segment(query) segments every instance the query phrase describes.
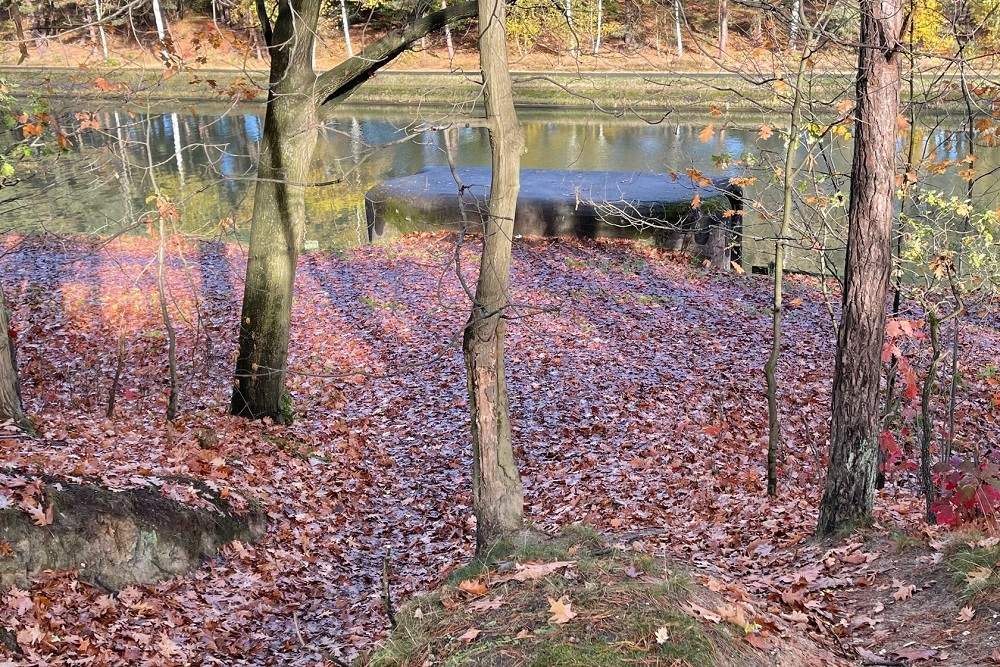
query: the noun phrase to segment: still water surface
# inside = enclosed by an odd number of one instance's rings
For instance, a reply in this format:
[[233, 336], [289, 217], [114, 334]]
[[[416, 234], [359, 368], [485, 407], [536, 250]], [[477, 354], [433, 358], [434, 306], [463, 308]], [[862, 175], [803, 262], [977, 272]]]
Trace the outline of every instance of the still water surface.
[[[142, 233], [152, 205], [147, 201], [157, 188], [179, 204], [183, 232], [240, 241], [248, 239], [255, 169], [263, 126], [261, 106], [221, 107], [202, 106], [150, 111], [110, 107], [96, 111], [101, 130], [88, 132], [70, 152], [44, 162], [45, 169], [25, 186], [0, 190], [0, 231], [43, 229], [59, 233], [80, 232], [108, 234], [131, 230]], [[740, 173], [758, 178], [746, 191], [749, 198], [763, 203], [763, 212], [749, 211], [745, 223], [744, 262], [747, 267], [767, 264], [773, 251], [768, 214], [779, 210], [774, 172], [785, 152], [779, 131], [766, 141], [759, 138], [760, 119], [697, 118], [656, 120], [569, 111], [520, 111], [527, 149], [522, 159], [522, 168], [630, 171], [666, 173], [695, 169], [707, 174]], [[343, 107], [323, 124], [313, 167], [313, 182], [326, 184], [307, 189], [308, 245], [329, 248], [368, 243], [363, 204], [364, 192], [384, 178], [413, 174], [430, 165], [447, 165], [449, 151], [459, 166], [490, 165], [489, 143], [483, 128], [423, 129], [450, 124], [442, 112], [429, 111], [419, 119], [408, 110]], [[812, 170], [829, 174], [820, 185], [804, 177], [799, 184], [803, 193], [847, 194], [843, 174], [850, 159], [851, 144], [830, 138]], [[967, 153], [956, 123], [940, 123], [920, 134], [922, 144], [936, 160], [959, 159]], [[792, 267], [809, 268], [810, 252], [806, 241], [792, 250]], [[977, 167], [984, 171], [1000, 161], [1000, 149], [981, 149]], [[955, 176], [938, 178], [937, 188], [964, 195], [964, 183]], [[977, 195], [977, 206], [996, 206], [996, 189], [986, 182]], [[386, 229], [386, 239], [406, 230]], [[715, 130], [709, 136], [704, 127], [711, 121]], [[422, 221], [426, 229], [434, 229], [434, 221]], [[750, 156], [752, 167], [739, 162]], [[68, 119], [75, 109], [62, 109]], [[800, 217], [810, 217], [806, 206]]]

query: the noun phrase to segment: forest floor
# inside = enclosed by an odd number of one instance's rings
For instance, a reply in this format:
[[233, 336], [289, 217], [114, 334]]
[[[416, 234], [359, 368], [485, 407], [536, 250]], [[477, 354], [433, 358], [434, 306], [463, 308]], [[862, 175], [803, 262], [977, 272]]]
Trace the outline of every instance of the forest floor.
[[[455, 238], [443, 234], [408, 237], [388, 245], [302, 256], [297, 280], [288, 379], [297, 418], [291, 427], [227, 417], [245, 250], [223, 243], [177, 241], [170, 246], [169, 291], [181, 362], [180, 419], [165, 423], [166, 354], [155, 284], [155, 242], [125, 237], [102, 245], [80, 240], [8, 238], [0, 248], [0, 278], [13, 314], [26, 406], [41, 432], [39, 440], [0, 435], [5, 465], [52, 474], [97, 478], [113, 488], [151, 485], [184, 502], [199, 503], [198, 490], [162, 480], [176, 474], [203, 478], [237, 506], [255, 498], [269, 515], [270, 529], [257, 544], [235, 544], [195, 573], [111, 596], [68, 573], [55, 573], [5, 596], [0, 621], [16, 635], [26, 664], [73, 664], [87, 656], [99, 664], [317, 664], [323, 654], [351, 658], [372, 648], [389, 630], [381, 593], [383, 564], [388, 558], [392, 593], [399, 601], [436, 586], [471, 557], [474, 541], [465, 385], [459, 338], [469, 304], [454, 271]], [[823, 294], [811, 278], [789, 278], [785, 349], [779, 371], [785, 451], [778, 498], [765, 494], [766, 406], [762, 368], [770, 341], [769, 281], [766, 277], [710, 273], [684, 258], [628, 243], [520, 240], [515, 245], [508, 364], [514, 442], [524, 482], [527, 518], [546, 533], [585, 523], [632, 552], [683, 564], [702, 583], [724, 596], [752, 598], [814, 642], [848, 659], [871, 664], [993, 664], [1000, 655], [1000, 607], [989, 590], [967, 596], [962, 582], [996, 582], [995, 539], [925, 527], [915, 477], [902, 466], [877, 496], [875, 528], [835, 544], [812, 541], [822, 475], [835, 335]], [[962, 326], [962, 384], [957, 414], [959, 447], [993, 451], [997, 419], [994, 375], [978, 372], [999, 357], [998, 323], [976, 313]], [[104, 417], [122, 338], [123, 370], [114, 419]], [[971, 542], [983, 567], [956, 566]], [[460, 251], [464, 272], [476, 266], [473, 243]]]

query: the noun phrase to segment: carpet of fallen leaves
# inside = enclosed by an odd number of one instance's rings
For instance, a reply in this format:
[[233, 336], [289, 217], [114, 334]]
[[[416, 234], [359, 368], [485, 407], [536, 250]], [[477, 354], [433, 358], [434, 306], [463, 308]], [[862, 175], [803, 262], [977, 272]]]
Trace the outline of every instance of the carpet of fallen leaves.
[[[115, 488], [149, 484], [184, 502], [198, 502], [197, 490], [162, 480], [171, 474], [204, 478], [238, 506], [251, 497], [262, 504], [272, 524], [258, 544], [233, 544], [220, 558], [185, 576], [112, 596], [63, 572], [44, 577], [28, 591], [12, 590], [1, 605], [0, 620], [15, 634], [27, 664], [97, 664], [318, 664], [326, 654], [348, 659], [386, 635], [387, 622], [381, 601], [382, 562], [388, 559], [395, 598], [429, 588], [472, 553], [475, 525], [470, 506], [469, 430], [460, 337], [469, 302], [455, 274], [455, 238], [424, 235], [341, 253], [305, 255], [298, 268], [288, 381], [298, 419], [288, 427], [227, 417], [245, 253], [235, 244], [177, 241], [170, 246], [169, 306], [178, 331], [181, 380], [180, 419], [165, 423], [166, 353], [155, 282], [155, 242], [123, 238], [101, 246], [82, 241], [7, 238], [0, 247], [0, 278], [14, 317], [26, 404], [43, 436], [1, 440], [6, 464], [30, 471], [97, 478]], [[523, 241], [515, 243], [508, 365], [515, 446], [525, 485], [527, 517], [546, 532], [579, 521], [633, 543], [635, 548], [692, 562], [720, 590], [758, 596], [814, 637], [852, 657], [854, 642], [870, 650], [901, 632], [885, 633], [878, 610], [851, 608], [859, 587], [896, 599], [882, 551], [862, 536], [829, 548], [811, 541], [822, 478], [834, 344], [830, 315], [815, 280], [790, 278], [780, 395], [785, 438], [780, 497], [770, 501], [765, 494], [766, 407], [762, 369], [769, 344], [769, 278], [708, 273], [688, 260], [622, 242]], [[915, 481], [905, 473], [891, 478], [877, 500], [880, 531], [918, 531], [922, 507]], [[958, 406], [960, 442], [989, 446], [997, 421], [989, 393], [970, 371]], [[963, 368], [998, 358], [1000, 334], [983, 321], [963, 328]], [[939, 660], [952, 634], [915, 630], [909, 637]], [[975, 638], [987, 656], [995, 645], [996, 621], [983, 612]], [[122, 340], [124, 353], [115, 417], [104, 417]], [[470, 242], [457, 253], [468, 282], [474, 281], [475, 248]]]

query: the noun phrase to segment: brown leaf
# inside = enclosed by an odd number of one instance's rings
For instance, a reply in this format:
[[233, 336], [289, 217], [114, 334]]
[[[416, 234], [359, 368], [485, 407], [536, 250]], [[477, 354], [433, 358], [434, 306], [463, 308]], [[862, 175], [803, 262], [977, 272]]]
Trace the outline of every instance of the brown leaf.
[[500, 608], [503, 604], [503, 600], [499, 598], [495, 599], [483, 599], [474, 601], [469, 604], [469, 608], [479, 611], [485, 611]]
[[721, 623], [722, 617], [711, 611], [694, 603], [689, 604], [690, 609], [694, 614], [703, 618], [713, 623]]
[[475, 627], [470, 628], [457, 639], [464, 642], [469, 643], [475, 640], [482, 632]]
[[937, 656], [938, 651], [934, 649], [923, 649], [914, 647], [905, 649], [897, 650], [893, 652], [896, 656], [912, 661], [928, 660]]
[[708, 124], [699, 132], [698, 137], [701, 143], [707, 143], [712, 140], [715, 132], [714, 124]]
[[893, 594], [893, 598], [897, 601], [904, 601], [910, 598], [916, 589], [916, 586], [912, 584], [906, 584], [898, 580], [894, 580], [893, 585], [897, 587], [895, 592]]
[[529, 580], [539, 579], [549, 575], [563, 568], [573, 565], [576, 561], [554, 561], [546, 563], [530, 563], [518, 566], [516, 570], [513, 574], [503, 576], [495, 579], [495, 583], [502, 583], [512, 580], [522, 582]]
[[975, 614], [975, 609], [968, 606], [964, 606], [960, 611], [957, 617], [958, 622], [965, 623], [970, 621], [974, 618]]
[[765, 123], [760, 126], [758, 133], [758, 138], [762, 140], [766, 140], [770, 138], [773, 134], [773, 128], [768, 124]]

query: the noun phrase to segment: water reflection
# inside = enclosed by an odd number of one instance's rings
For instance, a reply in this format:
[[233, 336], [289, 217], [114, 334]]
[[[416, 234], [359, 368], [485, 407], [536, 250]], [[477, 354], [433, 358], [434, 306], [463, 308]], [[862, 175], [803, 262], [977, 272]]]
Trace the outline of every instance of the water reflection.
[[[247, 241], [249, 233], [253, 180], [262, 132], [262, 107], [213, 108], [142, 109], [134, 107], [94, 111], [100, 130], [86, 132], [69, 153], [43, 161], [44, 170], [23, 187], [0, 190], [0, 219], [5, 230], [116, 233], [133, 229], [142, 233], [151, 204], [146, 202], [154, 190], [150, 165], [159, 189], [177, 203], [181, 213], [181, 227], [188, 233]], [[758, 181], [747, 188], [748, 197], [760, 201], [757, 212], [749, 211], [745, 221], [744, 264], [767, 264], [772, 250], [770, 217], [779, 209], [774, 172], [784, 152], [780, 132], [767, 140], [758, 139], [760, 120], [742, 123], [715, 119], [716, 129], [707, 134], [705, 118], [651, 124], [637, 118], [614, 118], [596, 113], [527, 111], [521, 113], [527, 148], [521, 164], [526, 169], [602, 170], [685, 173], [689, 168], [712, 174], [731, 167], [748, 154], [755, 156], [751, 171]], [[364, 110], [347, 107], [323, 125], [313, 165], [312, 181], [323, 184], [307, 189], [308, 239], [326, 248], [364, 243], [367, 236], [364, 217], [364, 192], [385, 178], [414, 174], [427, 167], [447, 165], [449, 152], [459, 166], [487, 166], [491, 160], [485, 130], [458, 126], [446, 131], [422, 131], [414, 118], [399, 110]], [[800, 182], [801, 191], [828, 198], [843, 190], [851, 145], [828, 136], [822, 153], [806, 147], [816, 171], [828, 174], [821, 184], [813, 180]], [[938, 122], [918, 134], [925, 155], [936, 161], [960, 160], [969, 152], [965, 137], [955, 131], [958, 122]], [[977, 206], [996, 206], [996, 179], [977, 185]], [[997, 149], [978, 147], [978, 171], [985, 173], [998, 164]], [[965, 183], [950, 173], [937, 177], [936, 187], [964, 196]], [[809, 241], [792, 248], [791, 266], [810, 263]], [[813, 214], [801, 203], [795, 215], [802, 228]], [[835, 225], [810, 234], [826, 234], [825, 242], [837, 245]], [[440, 124], [447, 121], [442, 111], [420, 120]], [[60, 117], [72, 125], [76, 109], [65, 109]]]

